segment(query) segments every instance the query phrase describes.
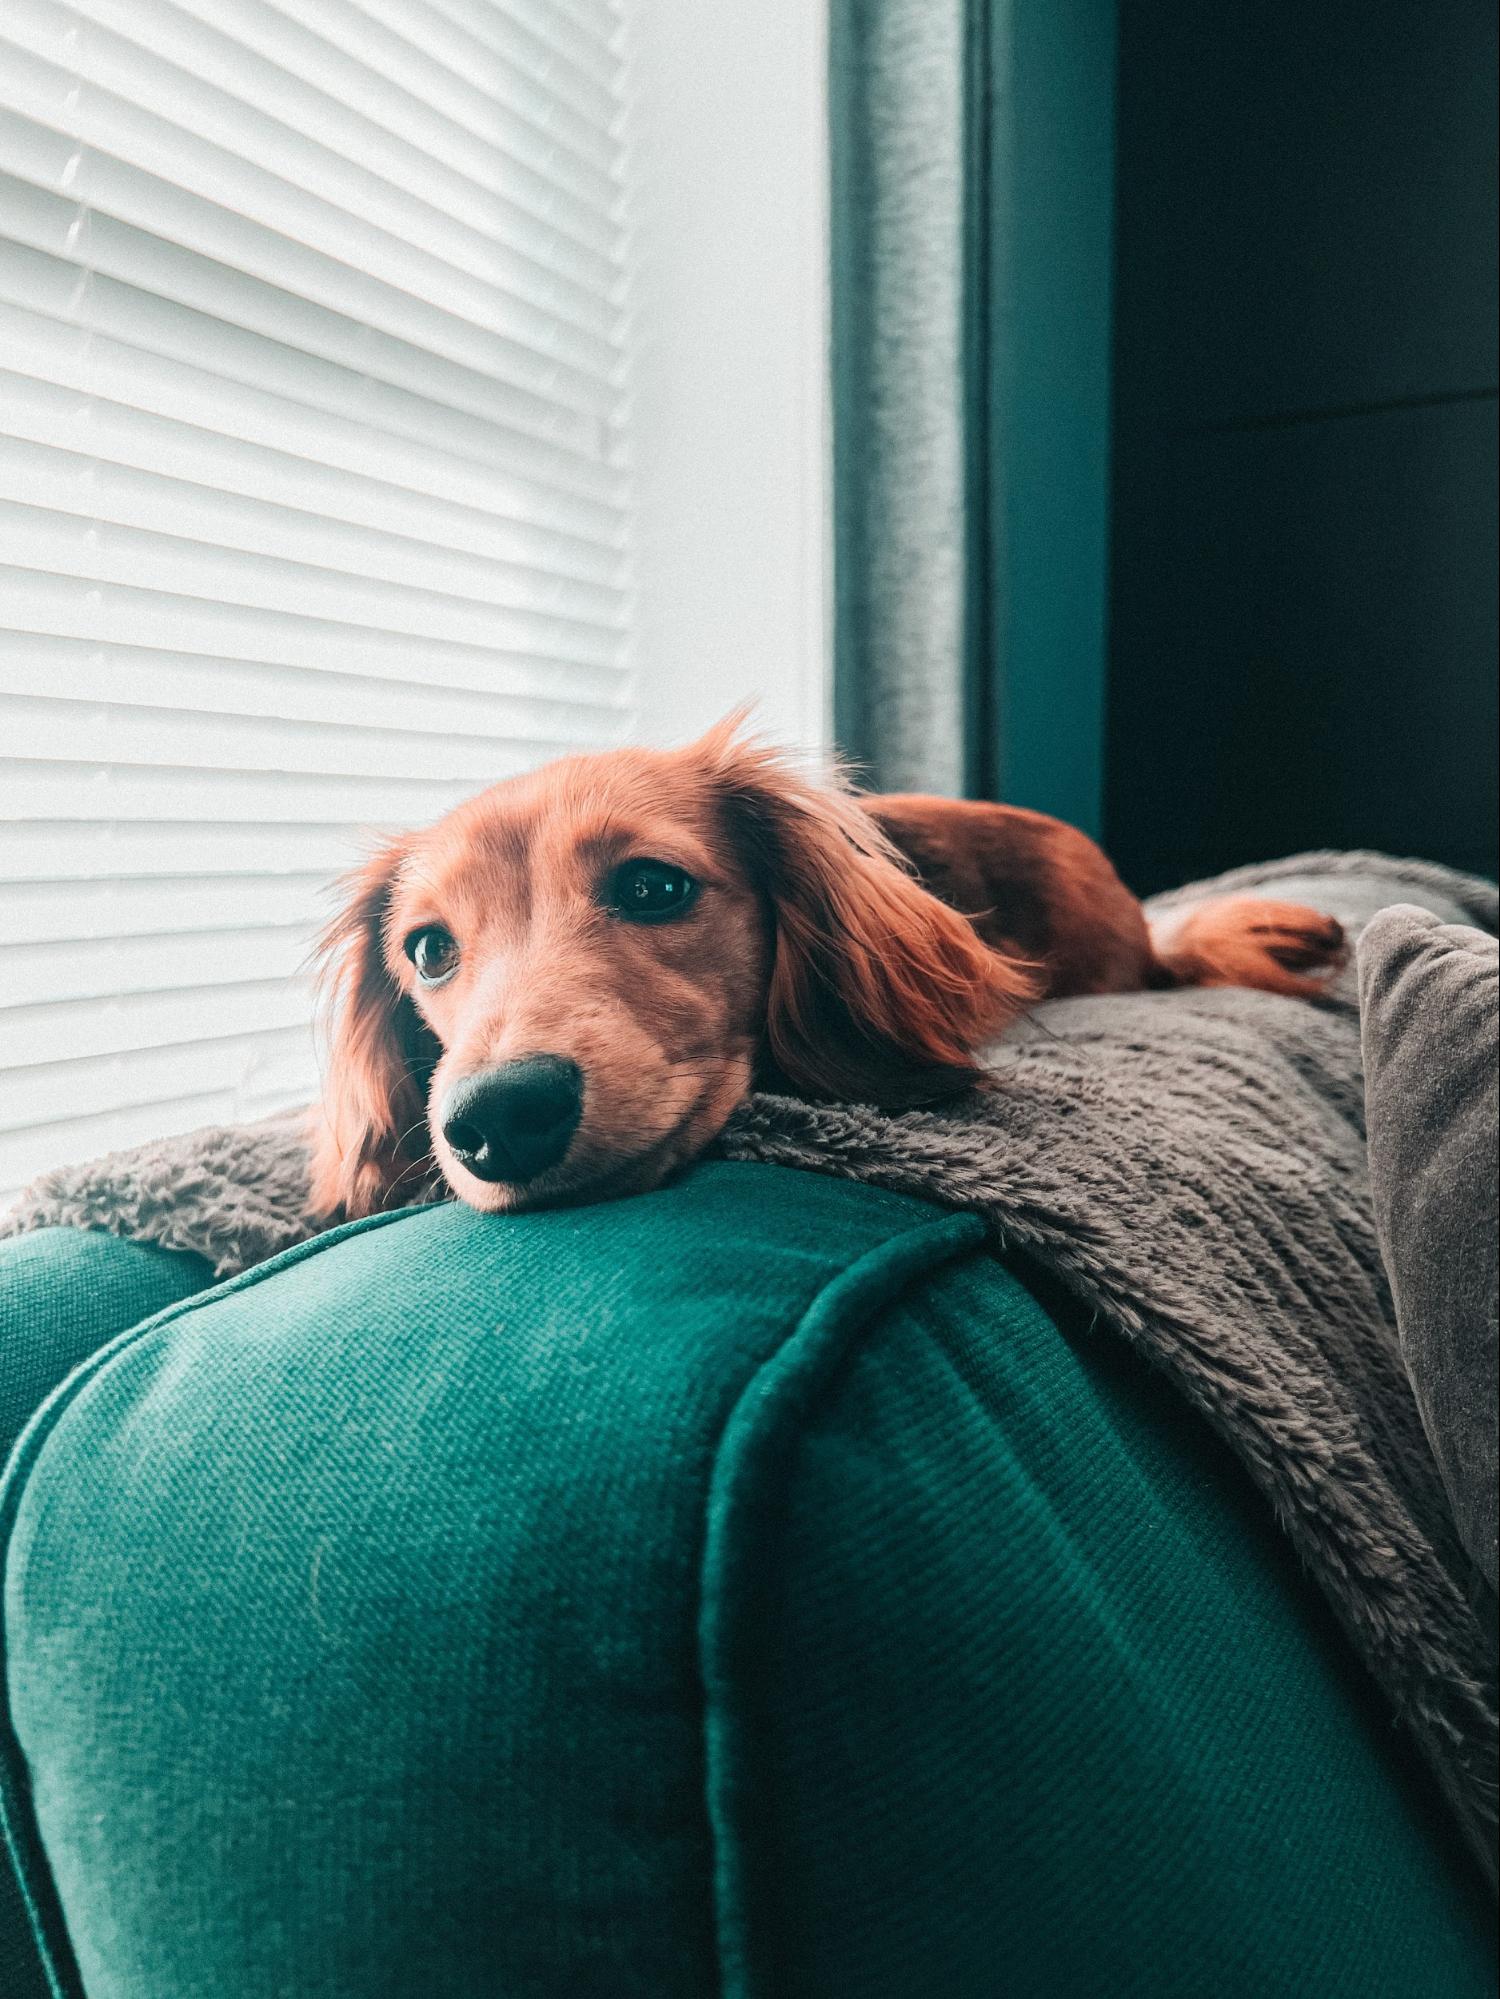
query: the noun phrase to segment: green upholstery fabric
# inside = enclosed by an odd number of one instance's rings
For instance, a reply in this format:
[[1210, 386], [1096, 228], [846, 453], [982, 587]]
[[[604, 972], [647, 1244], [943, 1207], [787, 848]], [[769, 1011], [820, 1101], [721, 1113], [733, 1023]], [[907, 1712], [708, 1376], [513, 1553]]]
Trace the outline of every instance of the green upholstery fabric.
[[715, 1164], [639, 1200], [494, 1222], [448, 1206], [353, 1226], [169, 1311], [73, 1377], [19, 1446], [4, 1491], [7, 1799], [63, 1994], [108, 1999], [967, 1999], [993, 1993], [1475, 1995], [1491, 1989], [1485, 1914], [1363, 1684], [1252, 1498], [1171, 1396], [1101, 1335], [1044, 1306], [985, 1248], [976, 1223], [901, 1197], [779, 1168]]
[[208, 1264], [199, 1257], [72, 1228], [50, 1228], [0, 1243], [0, 1459], [7, 1455], [38, 1405], [70, 1371], [120, 1332], [213, 1282]]
[[[125, 1329], [212, 1282], [208, 1264], [197, 1257], [75, 1229], [53, 1227], [0, 1245], [0, 1464], [41, 1402], [72, 1369]], [[47, 1987], [15, 1879], [0, 1850], [0, 1994], [6, 1999], [46, 1999]]]

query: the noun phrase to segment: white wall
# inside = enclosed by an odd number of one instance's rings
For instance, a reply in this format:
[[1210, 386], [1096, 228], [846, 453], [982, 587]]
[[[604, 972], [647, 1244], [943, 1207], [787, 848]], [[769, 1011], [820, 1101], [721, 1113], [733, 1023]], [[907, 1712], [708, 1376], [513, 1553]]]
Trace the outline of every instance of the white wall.
[[818, 746], [828, 737], [826, 160], [825, 11], [821, 0], [625, 0], [631, 69], [636, 347], [634, 361], [638, 708], [641, 739], [664, 743], [687, 738], [745, 697], [756, 700], [758, 725], [775, 738]]

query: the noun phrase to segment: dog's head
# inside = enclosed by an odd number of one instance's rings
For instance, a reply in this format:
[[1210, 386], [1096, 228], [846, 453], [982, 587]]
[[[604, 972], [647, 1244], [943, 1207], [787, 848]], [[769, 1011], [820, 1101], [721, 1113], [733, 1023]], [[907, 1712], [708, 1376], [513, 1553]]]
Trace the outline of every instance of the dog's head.
[[979, 1081], [973, 1051], [1027, 1000], [1027, 975], [983, 947], [969, 922], [923, 891], [847, 789], [808, 782], [780, 755], [742, 739], [731, 721], [679, 752], [627, 750], [567, 759], [484, 792], [436, 824], [387, 847], [346, 883], [346, 902], [322, 940], [335, 1020], [316, 1154], [313, 1193], [321, 1212], [360, 1216], [410, 1199], [435, 1162], [455, 1193], [475, 1209], [499, 1210], [646, 1190], [705, 1149], [753, 1084], [797, 1094], [898, 1108], [941, 1100]]

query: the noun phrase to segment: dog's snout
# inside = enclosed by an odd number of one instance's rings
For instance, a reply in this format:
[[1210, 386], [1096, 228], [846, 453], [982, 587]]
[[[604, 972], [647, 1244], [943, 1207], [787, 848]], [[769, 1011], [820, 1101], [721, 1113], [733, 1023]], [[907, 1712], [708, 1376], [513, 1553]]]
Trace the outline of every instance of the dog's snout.
[[545, 1053], [516, 1060], [501, 1067], [462, 1079], [449, 1091], [443, 1106], [442, 1135], [462, 1167], [482, 1181], [524, 1184], [563, 1160], [581, 1118], [583, 1078], [576, 1062]]

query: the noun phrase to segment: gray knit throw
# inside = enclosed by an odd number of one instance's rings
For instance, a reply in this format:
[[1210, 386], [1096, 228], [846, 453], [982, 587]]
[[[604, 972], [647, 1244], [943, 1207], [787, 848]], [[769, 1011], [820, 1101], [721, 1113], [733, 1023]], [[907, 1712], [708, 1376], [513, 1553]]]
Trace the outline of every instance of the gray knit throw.
[[[1239, 990], [1109, 996], [1041, 1005], [991, 1052], [998, 1087], [938, 1111], [901, 1114], [755, 1096], [735, 1116], [718, 1145], [725, 1156], [835, 1174], [984, 1214], [1002, 1246], [1044, 1266], [1094, 1313], [1099, 1333], [1121, 1335], [1161, 1370], [1248, 1470], [1360, 1656], [1423, 1755], [1485, 1870], [1494, 1875], [1496, 1716], [1494, 1644], [1403, 1366], [1367, 1185], [1359, 1037], [1353, 978], [1347, 973], [1329, 1000], [1315, 1005]], [[214, 1129], [45, 1176], [0, 1225], [0, 1235], [63, 1222], [203, 1253], [224, 1276], [311, 1234], [301, 1117]], [[1336, 913], [1355, 933], [1379, 906], [1420, 902], [1445, 920], [1497, 928], [1494, 887], [1442, 868], [1370, 854], [1308, 854], [1174, 892], [1155, 907], [1259, 888]]]

